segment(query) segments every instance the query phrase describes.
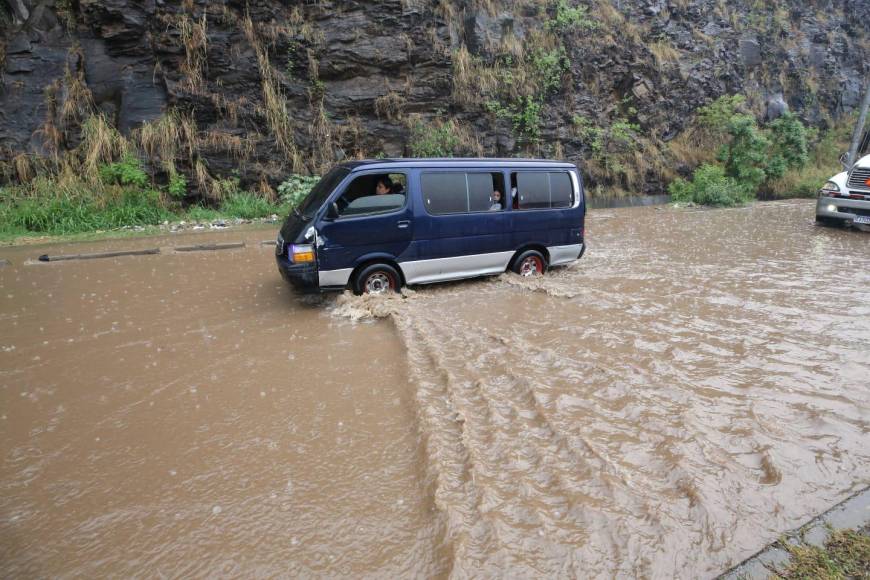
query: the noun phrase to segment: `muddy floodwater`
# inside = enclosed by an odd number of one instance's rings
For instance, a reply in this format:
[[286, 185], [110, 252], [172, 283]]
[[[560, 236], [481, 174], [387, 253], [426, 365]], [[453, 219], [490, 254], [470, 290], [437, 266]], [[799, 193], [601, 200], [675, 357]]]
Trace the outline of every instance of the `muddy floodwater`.
[[[276, 228], [44, 247], [0, 248], [0, 333], [0, 576], [343, 577], [711, 577], [870, 482], [870, 234], [814, 227], [811, 200], [707, 211], [647, 207], [591, 211], [587, 223], [588, 250], [583, 260], [534, 280], [509, 276], [414, 288], [400, 296], [375, 299], [344, 295], [301, 299], [281, 281], [268, 245]], [[163, 247], [161, 254], [74, 262], [27, 263], [38, 254]], [[168, 246], [240, 240], [247, 247], [213, 252], [173, 253]]]

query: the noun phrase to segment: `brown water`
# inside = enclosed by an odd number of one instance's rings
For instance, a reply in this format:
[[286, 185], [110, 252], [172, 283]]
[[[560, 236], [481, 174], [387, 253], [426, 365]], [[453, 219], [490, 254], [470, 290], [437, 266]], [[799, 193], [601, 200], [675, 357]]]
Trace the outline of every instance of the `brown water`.
[[[512, 276], [418, 288], [401, 296], [377, 299], [348, 296], [301, 299], [286, 288], [276, 272], [266, 230], [43, 248], [0, 248], [12, 265], [0, 269], [0, 577], [68, 576], [334, 576], [699, 577], [714, 575], [869, 482], [870, 473], [870, 234], [814, 227], [812, 202], [781, 202], [734, 210], [697, 211], [645, 208], [593, 211], [588, 218], [589, 252], [580, 262], [531, 281]], [[41, 253], [163, 246], [245, 238], [245, 249], [28, 265], [24, 261]]]

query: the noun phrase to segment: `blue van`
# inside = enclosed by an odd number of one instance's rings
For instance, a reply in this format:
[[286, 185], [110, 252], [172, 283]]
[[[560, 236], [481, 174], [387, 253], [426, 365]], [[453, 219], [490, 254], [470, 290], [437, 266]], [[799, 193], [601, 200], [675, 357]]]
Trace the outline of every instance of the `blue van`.
[[516, 159], [383, 159], [342, 163], [327, 172], [284, 223], [276, 242], [276, 262], [282, 277], [303, 293], [351, 289], [357, 294], [396, 291], [403, 285], [431, 283], [501, 273], [509, 269], [524, 276], [544, 273], [549, 266], [567, 264], [581, 257], [585, 249], [584, 238], [585, 199], [581, 175], [575, 165], [562, 162]]

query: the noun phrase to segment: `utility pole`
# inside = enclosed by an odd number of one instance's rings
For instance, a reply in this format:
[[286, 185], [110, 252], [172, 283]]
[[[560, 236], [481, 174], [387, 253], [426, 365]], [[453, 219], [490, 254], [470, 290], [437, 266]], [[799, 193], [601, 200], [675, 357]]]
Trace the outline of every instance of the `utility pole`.
[[870, 105], [870, 78], [868, 78], [865, 88], [863, 100], [857, 123], [854, 129], [850, 147], [848, 154], [846, 170], [850, 170], [857, 160], [858, 150], [864, 131], [864, 127]]

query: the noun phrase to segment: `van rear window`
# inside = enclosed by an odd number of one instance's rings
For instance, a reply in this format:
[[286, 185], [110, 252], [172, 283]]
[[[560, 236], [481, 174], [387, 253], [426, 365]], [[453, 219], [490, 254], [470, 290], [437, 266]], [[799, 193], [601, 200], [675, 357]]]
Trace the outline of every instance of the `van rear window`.
[[516, 189], [514, 200], [514, 207], [518, 209], [534, 209], [565, 208], [573, 206], [574, 197], [572, 180], [567, 172], [516, 172], [511, 175], [512, 186]]
[[504, 180], [502, 173], [440, 172], [438, 173], [423, 173], [421, 177], [421, 187], [426, 209], [430, 214], [437, 215], [477, 212], [497, 211], [503, 209], [500, 192], [499, 199], [495, 199], [495, 191], [504, 192], [503, 184]]

